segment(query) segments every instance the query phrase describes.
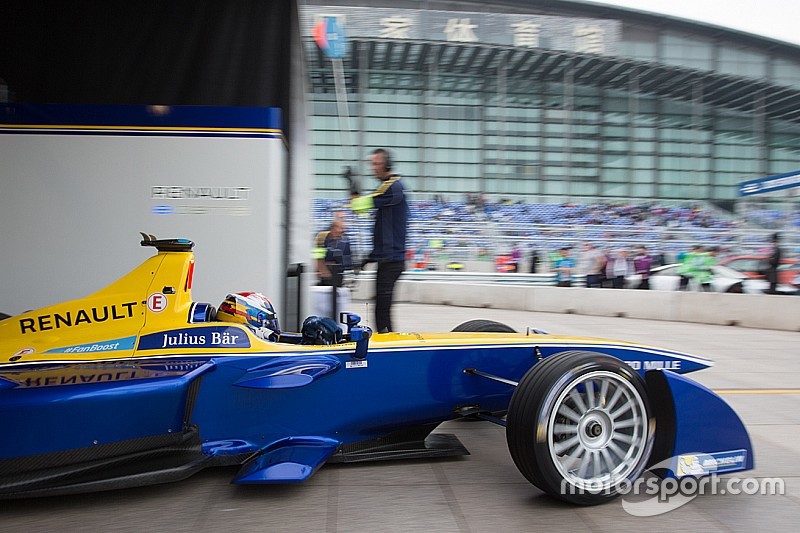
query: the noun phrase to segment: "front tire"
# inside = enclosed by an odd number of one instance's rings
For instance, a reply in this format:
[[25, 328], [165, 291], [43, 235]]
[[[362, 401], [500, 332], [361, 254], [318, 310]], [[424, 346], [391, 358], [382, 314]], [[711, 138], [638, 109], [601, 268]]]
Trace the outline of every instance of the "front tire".
[[655, 425], [649, 408], [644, 379], [621, 361], [608, 355], [579, 351], [569, 351], [550, 356], [530, 369], [521, 380], [511, 399], [507, 420], [507, 442], [513, 459], [520, 472], [535, 486], [554, 497], [574, 504], [595, 505], [612, 499], [626, 489], [643, 472], [651, 452]]

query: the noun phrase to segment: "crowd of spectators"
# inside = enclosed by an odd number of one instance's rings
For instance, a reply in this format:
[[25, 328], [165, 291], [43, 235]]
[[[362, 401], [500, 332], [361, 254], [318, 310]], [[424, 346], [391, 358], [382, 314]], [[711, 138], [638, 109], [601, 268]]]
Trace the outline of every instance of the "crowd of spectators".
[[[411, 202], [412, 220], [419, 222], [430, 221], [477, 223], [489, 221], [502, 224], [507, 223], [530, 225], [567, 225], [638, 226], [684, 228], [731, 228], [736, 226], [734, 221], [718, 216], [713, 212], [697, 206], [644, 205], [620, 204], [592, 204], [588, 205], [535, 203], [488, 202], [479, 195], [470, 195], [466, 202], [444, 201], [440, 198]], [[328, 200], [322, 200], [318, 202], [335, 202]]]
[[713, 213], [696, 206], [633, 205], [625, 204], [595, 204], [587, 205], [565, 204], [517, 204], [500, 203], [486, 205], [485, 213], [488, 219], [500, 223], [508, 222], [526, 224], [571, 224], [613, 226], [634, 226], [696, 228], [728, 228], [735, 227], [735, 223], [731, 220], [721, 218]]
[[[652, 254], [675, 260], [679, 254], [697, 243], [733, 251], [743, 243], [753, 249], [765, 246], [756, 235], [751, 236], [732, 219], [719, 216], [715, 211], [695, 205], [660, 205], [656, 203], [641, 205], [618, 203], [581, 205], [572, 204], [516, 203], [505, 201], [492, 202], [477, 194], [467, 196], [466, 201], [446, 201], [439, 196], [429, 200], [410, 201], [410, 218], [408, 244], [412, 256], [406, 259], [421, 270], [434, 262], [441, 265], [451, 261], [478, 260], [493, 261], [502, 271], [525, 271], [535, 262], [530, 258], [535, 252], [540, 271], [550, 271], [554, 266], [551, 255], [566, 247], [572, 247], [572, 258], [579, 261], [583, 242], [592, 242], [602, 248], [624, 249], [633, 257], [639, 253], [641, 244], [647, 244]], [[366, 247], [369, 233], [358, 228], [369, 228], [369, 223], [347, 210], [347, 200], [318, 199], [314, 203], [314, 219], [320, 230], [330, 223], [330, 213], [342, 211], [346, 212], [348, 231], [356, 255]], [[746, 242], [742, 238], [754, 239]]]
[[[589, 205], [532, 203], [488, 202], [477, 196], [470, 196], [467, 202], [444, 201], [440, 198], [410, 202], [412, 221], [418, 222], [435, 221], [473, 223], [490, 222], [538, 225], [569, 225], [638, 226], [694, 228], [730, 228], [736, 225], [732, 220], [719, 217], [714, 213], [695, 206], [639, 205], [623, 204], [593, 204]], [[346, 207], [346, 200], [317, 199], [314, 205], [315, 214], [324, 217], [324, 213], [339, 211]], [[319, 222], [324, 226], [326, 222]]]
[[767, 229], [783, 229], [800, 228], [800, 210], [796, 211], [792, 211], [772, 209], [748, 209], [744, 214], [744, 219], [748, 222]]

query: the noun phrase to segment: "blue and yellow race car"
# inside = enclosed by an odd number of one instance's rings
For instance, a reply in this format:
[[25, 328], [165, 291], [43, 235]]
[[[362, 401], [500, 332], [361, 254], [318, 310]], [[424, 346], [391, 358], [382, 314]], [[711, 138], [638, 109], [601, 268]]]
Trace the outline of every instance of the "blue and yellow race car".
[[[752, 445], [742, 422], [720, 397], [683, 375], [713, 364], [700, 357], [627, 342], [554, 335], [531, 329], [521, 334], [500, 323], [472, 320], [447, 333], [373, 333], [353, 314], [344, 314], [345, 333], [322, 319], [309, 319], [300, 334], [281, 332], [268, 300], [252, 292], [228, 296], [219, 309], [192, 300], [193, 242], [182, 239], [159, 240], [147, 235], [141, 244], [158, 252], [115, 283], [87, 297], [0, 319], [0, 498], [19, 498], [105, 490], [176, 481], [211, 466], [242, 465], [232, 483], [290, 483], [306, 480], [325, 462], [356, 462], [468, 454], [455, 436], [432, 432], [442, 421], [476, 417], [505, 426], [511, 456], [522, 474], [545, 493], [576, 504], [597, 504], [617, 496], [653, 464], [668, 464], [662, 475], [677, 477], [752, 469]], [[679, 465], [701, 465], [690, 472]]]

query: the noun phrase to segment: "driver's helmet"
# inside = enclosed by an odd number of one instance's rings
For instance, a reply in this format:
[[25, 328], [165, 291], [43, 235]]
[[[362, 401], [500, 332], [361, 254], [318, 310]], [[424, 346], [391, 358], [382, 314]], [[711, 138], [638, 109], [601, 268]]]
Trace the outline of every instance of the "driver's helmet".
[[265, 340], [276, 341], [280, 333], [277, 315], [271, 303], [264, 295], [254, 292], [239, 292], [241, 293], [228, 294], [219, 307], [217, 313], [217, 319], [222, 321], [243, 324], [253, 331], [256, 336]]

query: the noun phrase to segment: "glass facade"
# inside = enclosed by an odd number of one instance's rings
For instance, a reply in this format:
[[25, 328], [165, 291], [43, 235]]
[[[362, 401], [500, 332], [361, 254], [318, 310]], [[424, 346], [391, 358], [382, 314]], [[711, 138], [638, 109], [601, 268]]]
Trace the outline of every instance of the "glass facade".
[[[722, 202], [736, 200], [741, 181], [800, 169], [800, 116], [776, 116], [763, 90], [753, 90], [746, 83], [766, 83], [800, 91], [800, 55], [788, 57], [723, 40], [667, 29], [639, 28], [623, 23], [617, 55], [592, 78], [598, 60], [586, 55], [562, 53], [554, 59], [534, 54], [522, 55], [518, 48], [476, 44], [459, 48], [448, 42], [394, 46], [389, 39], [362, 40], [353, 59], [344, 63], [350, 133], [343, 135], [347, 120], [340, 124], [332, 62], [322, 57], [313, 41], [306, 42], [311, 73], [312, 131], [315, 183], [319, 197], [341, 197], [347, 183], [340, 177], [344, 167], [355, 164], [360, 174], [369, 174], [365, 159], [375, 147], [389, 148], [410, 190], [426, 198], [438, 194], [454, 198], [482, 191], [490, 196], [531, 201], [575, 201], [581, 198], [707, 200]], [[675, 98], [658, 87], [681, 75]], [[373, 185], [368, 178], [362, 178], [363, 189]]]

